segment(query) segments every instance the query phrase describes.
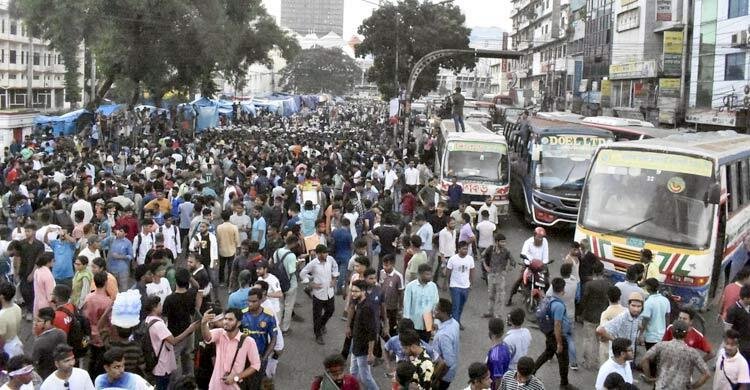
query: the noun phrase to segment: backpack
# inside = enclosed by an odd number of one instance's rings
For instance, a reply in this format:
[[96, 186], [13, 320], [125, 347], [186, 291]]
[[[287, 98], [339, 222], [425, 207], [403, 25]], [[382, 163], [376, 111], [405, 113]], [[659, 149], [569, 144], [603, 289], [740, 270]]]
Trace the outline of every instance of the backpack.
[[160, 355], [164, 347], [165, 340], [162, 340], [158, 353], [154, 350], [150, 335], [150, 328], [157, 322], [162, 320], [154, 319], [146, 325], [145, 331], [141, 338], [141, 345], [144, 359], [145, 369], [145, 373], [151, 373], [158, 363]]
[[290, 251], [285, 254], [281, 259], [278, 259], [278, 249], [272, 257], [273, 260], [270, 266], [269, 272], [275, 276], [279, 280], [282, 292], [286, 293], [290, 287], [290, 275], [288, 274], [284, 265], [284, 261], [287, 256], [295, 254]]
[[536, 320], [540, 330], [546, 334], [552, 332], [554, 329], [554, 320], [552, 312], [552, 303], [557, 302], [564, 305], [563, 302], [556, 297], [550, 296], [545, 296], [540, 302], [536, 309], [535, 314]]
[[56, 310], [63, 312], [71, 318], [71, 322], [67, 336], [67, 344], [73, 347], [75, 356], [80, 358], [80, 357], [84, 356], [88, 349], [89, 340], [91, 332], [91, 328], [89, 320], [84, 316], [80, 310], [76, 309], [72, 312], [63, 306], [61, 306]]

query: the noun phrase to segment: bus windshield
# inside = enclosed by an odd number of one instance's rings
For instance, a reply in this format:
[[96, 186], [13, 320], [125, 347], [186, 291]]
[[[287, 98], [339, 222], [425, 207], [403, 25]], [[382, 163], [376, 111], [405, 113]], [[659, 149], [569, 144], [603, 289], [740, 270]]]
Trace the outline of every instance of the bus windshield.
[[590, 164], [592, 156], [597, 146], [610, 140], [609, 138], [584, 135], [555, 135], [543, 137], [540, 141], [541, 149], [541, 157], [535, 175], [535, 182], [538, 188], [545, 190], [578, 190], [582, 188], [586, 173]]
[[448, 144], [448, 150], [447, 159], [443, 174], [446, 177], [455, 177], [460, 180], [490, 181], [489, 182], [505, 184], [508, 180], [507, 173], [507, 145], [499, 143], [457, 142]]
[[599, 153], [589, 175], [580, 210], [580, 222], [584, 227], [610, 234], [641, 238], [645, 240], [692, 248], [705, 249], [710, 245], [713, 216], [713, 205], [704, 201], [713, 180], [713, 163], [706, 159], [682, 155], [645, 151], [604, 149]]

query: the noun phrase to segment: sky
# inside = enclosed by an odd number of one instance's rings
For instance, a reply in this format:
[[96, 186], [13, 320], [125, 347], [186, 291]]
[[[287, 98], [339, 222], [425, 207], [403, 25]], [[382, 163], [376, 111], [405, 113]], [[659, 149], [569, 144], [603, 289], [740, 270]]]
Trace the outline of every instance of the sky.
[[[466, 17], [466, 25], [471, 28], [476, 27], [498, 27], [510, 33], [511, 29], [511, 22], [509, 16], [511, 5], [510, 0], [454, 0], [454, 3], [458, 5]], [[344, 0], [344, 23], [343, 30], [345, 39], [355, 34], [358, 27], [364, 19], [368, 17], [377, 6], [378, 0]], [[280, 10], [280, 6], [281, 0], [263, 0], [263, 2], [270, 13], [278, 17]]]

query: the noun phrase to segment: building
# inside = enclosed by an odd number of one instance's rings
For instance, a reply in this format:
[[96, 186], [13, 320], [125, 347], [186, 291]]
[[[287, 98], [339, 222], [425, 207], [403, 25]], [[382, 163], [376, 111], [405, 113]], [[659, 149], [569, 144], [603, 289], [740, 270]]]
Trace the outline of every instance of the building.
[[344, 35], [343, 34], [344, 0], [282, 0], [280, 14], [281, 26], [285, 27], [301, 35], [306, 35], [311, 33], [321, 36], [333, 32], [340, 36]]
[[517, 80], [516, 89], [522, 90], [525, 98], [541, 103], [544, 97], [551, 97], [552, 101], [564, 99], [574, 86], [569, 83], [568, 74], [574, 72], [574, 65], [567, 52], [570, 15], [570, 0], [511, 0], [512, 4], [511, 16], [513, 28], [511, 49], [523, 53], [521, 59], [511, 62], [511, 70], [514, 74], [513, 78]]
[[[61, 55], [49, 47], [49, 43], [40, 39], [31, 37], [24, 23], [20, 20], [11, 16], [9, 10], [10, 0], [0, 0], [0, 91], [0, 109], [4, 110], [29, 107], [28, 102], [35, 109], [54, 111], [69, 107], [65, 100], [65, 88], [64, 84], [65, 68]], [[83, 85], [83, 69], [84, 63], [83, 49], [80, 49], [80, 57], [79, 84]], [[32, 96], [27, 96], [28, 81], [30, 77], [31, 81]]]
[[[511, 60], [507, 59], [501, 59], [499, 60], [495, 60], [490, 66], [490, 89], [489, 93], [497, 95], [498, 94], [508, 95], [509, 90], [509, 84], [512, 78], [510, 74], [510, 66]], [[502, 50], [508, 50], [510, 35], [505, 31], [502, 36]]]
[[[645, 119], [655, 123], [675, 124], [680, 121], [684, 106], [681, 102], [681, 92], [686, 85], [681, 86], [681, 77], [685, 72], [683, 58], [688, 62], [689, 54], [683, 38], [690, 35], [687, 22], [690, 16], [689, 0], [622, 0], [613, 2], [613, 31], [609, 80], [602, 83], [602, 96], [608, 96], [610, 100], [609, 105], [617, 116]], [[607, 108], [606, 102], [602, 105]]]
[[747, 133], [748, 125], [747, 116], [750, 99], [746, 99], [745, 87], [749, 84], [748, 61], [748, 35], [750, 35], [750, 19], [747, 0], [696, 0], [693, 22], [693, 37], [691, 43], [691, 51], [697, 55], [691, 56], [688, 107], [686, 121], [692, 123], [701, 128], [736, 128]]

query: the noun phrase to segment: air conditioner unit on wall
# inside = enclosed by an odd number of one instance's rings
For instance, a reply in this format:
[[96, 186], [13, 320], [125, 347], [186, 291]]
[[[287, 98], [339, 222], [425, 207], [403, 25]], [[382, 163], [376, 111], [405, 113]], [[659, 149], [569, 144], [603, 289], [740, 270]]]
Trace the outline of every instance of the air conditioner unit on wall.
[[748, 41], [748, 32], [747, 30], [743, 30], [738, 32], [731, 35], [731, 47], [736, 48], [738, 48], [747, 47]]

